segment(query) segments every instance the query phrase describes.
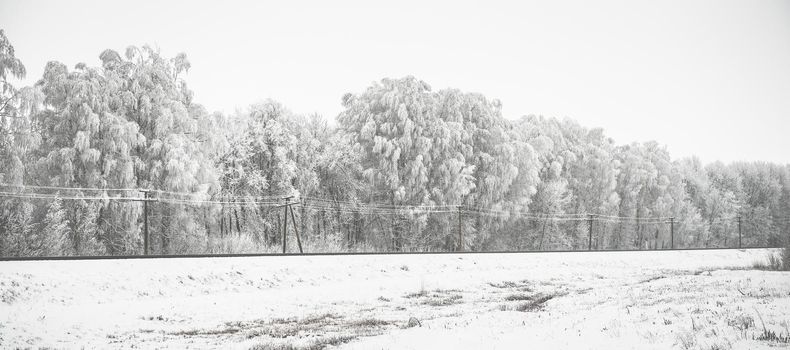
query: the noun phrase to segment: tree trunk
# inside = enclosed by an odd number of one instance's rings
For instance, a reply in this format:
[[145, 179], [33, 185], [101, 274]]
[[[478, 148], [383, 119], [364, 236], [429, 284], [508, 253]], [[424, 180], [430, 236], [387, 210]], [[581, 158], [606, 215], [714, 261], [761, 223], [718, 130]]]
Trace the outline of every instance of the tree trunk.
[[542, 230], [541, 237], [539, 243], [539, 250], [543, 250], [543, 246], [546, 228], [546, 226], [548, 219], [548, 215], [547, 213], [544, 217], [544, 220], [542, 226]]
[[204, 223], [206, 231], [206, 251], [207, 253], [211, 251], [210, 247], [211, 239], [211, 226], [208, 217], [208, 208], [204, 208]]
[[[396, 221], [396, 215], [393, 215], [392, 220], [392, 231], [393, 247], [394, 251], [400, 251], [400, 233], [397, 226]], [[394, 207], [395, 204], [394, 191], [391, 191], [391, 203]]]
[[240, 236], [241, 234], [240, 223], [238, 213], [236, 208], [234, 206], [233, 211], [233, 212], [236, 222], [236, 226], [237, 232]]
[[168, 234], [169, 230], [171, 226], [172, 210], [168, 209], [165, 209], [161, 211], [167, 211], [166, 218], [162, 220], [166, 221], [165, 227], [162, 228], [160, 232], [161, 242], [161, 254], [169, 254], [170, 238]]
[[654, 242], [653, 246], [654, 250], [657, 249], [658, 245], [659, 230], [660, 229], [656, 228], [654, 240]]
[[225, 210], [224, 205], [221, 205], [220, 216], [220, 223], [219, 221], [220, 227], [220, 237], [224, 238], [226, 233], [225, 230], [225, 215], [224, 217]]
[[227, 225], [226, 232], [230, 235], [232, 235], [233, 219], [231, 209], [227, 210]]

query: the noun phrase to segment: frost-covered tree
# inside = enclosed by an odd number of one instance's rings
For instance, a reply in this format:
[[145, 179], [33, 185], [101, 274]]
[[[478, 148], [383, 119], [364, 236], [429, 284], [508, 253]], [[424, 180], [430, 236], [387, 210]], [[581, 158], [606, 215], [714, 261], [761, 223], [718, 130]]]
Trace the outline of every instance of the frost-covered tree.
[[[704, 219], [707, 230], [698, 230], [698, 236], [693, 240], [695, 246], [726, 246], [731, 247], [737, 244], [737, 223], [736, 219], [740, 204], [738, 200], [738, 196], [740, 182], [735, 174], [727, 174], [728, 170], [720, 163], [715, 163], [705, 168], [697, 158], [679, 160], [676, 165], [682, 174], [682, 181], [689, 200], [697, 208]], [[731, 175], [735, 177], [728, 180]]]
[[[141, 252], [142, 204], [109, 198], [123, 194], [110, 188], [148, 188], [161, 201], [149, 204], [150, 245], [154, 253], [259, 251], [280, 244], [283, 220], [281, 207], [271, 206], [291, 194], [300, 200], [293, 208], [296, 226], [312, 251], [367, 250], [436, 250], [585, 249], [588, 243], [589, 223], [586, 214], [593, 214], [592, 248], [641, 248], [690, 247], [736, 246], [738, 217], [742, 218], [744, 245], [780, 245], [790, 227], [790, 167], [766, 163], [703, 164], [697, 159], [672, 160], [665, 148], [654, 141], [618, 146], [599, 129], [588, 129], [571, 120], [529, 116], [512, 121], [502, 116], [500, 101], [451, 88], [435, 91], [425, 82], [413, 77], [377, 81], [361, 93], [344, 95], [336, 127], [321, 117], [298, 115], [271, 99], [230, 114], [211, 113], [194, 101], [183, 77], [191, 65], [183, 53], [168, 59], [149, 47], [129, 47], [123, 54], [107, 49], [99, 55], [101, 65], [49, 63], [36, 86], [17, 89], [8, 82], [26, 73], [4, 33], [0, 33], [0, 179], [8, 195], [0, 197], [0, 255], [128, 254]], [[42, 190], [53, 198], [25, 198], [28, 191], [15, 186], [24, 184], [63, 187], [86, 187], [92, 190]], [[459, 247], [458, 225], [465, 235]], [[669, 217], [674, 219], [674, 237], [670, 231]]]
[[[289, 126], [293, 115], [280, 104], [273, 101], [268, 101], [252, 106], [235, 118], [243, 125], [238, 136], [233, 138], [227, 153], [221, 159], [222, 170], [220, 199], [247, 197], [252, 202], [254, 197], [295, 195], [299, 194], [294, 185], [298, 168], [295, 151], [297, 139]], [[277, 239], [280, 229], [273, 220], [265, 218], [271, 209], [265, 206], [225, 205], [221, 209], [221, 216], [219, 232], [222, 236], [235, 230], [239, 234], [246, 226], [257, 227], [252, 233], [260, 240], [272, 241]]]
[[[461, 152], [456, 151], [461, 128], [457, 116], [447, 114], [447, 121], [437, 117], [437, 98], [428, 84], [412, 77], [401, 79], [384, 79], [370, 87], [362, 94], [345, 96], [343, 102], [345, 109], [337, 118], [344, 131], [350, 134], [363, 150], [362, 166], [366, 177], [377, 193], [374, 199], [388, 202], [392, 205], [425, 205], [446, 204], [449, 200], [459, 204], [465, 190], [471, 189], [469, 174], [472, 168], [466, 163]], [[421, 236], [426, 223], [426, 216], [420, 215], [407, 220], [409, 235], [405, 237], [406, 223], [393, 216], [390, 235], [394, 250], [401, 250], [406, 243], [420, 245], [442, 238]]]
[[[23, 79], [27, 71], [21, 61], [16, 57], [14, 48], [2, 29], [0, 29], [0, 183], [8, 185], [22, 185], [26, 179], [26, 170], [32, 154], [39, 146], [40, 136], [30, 123], [30, 113], [34, 110], [36, 94], [32, 88], [17, 89], [8, 79]], [[0, 200], [0, 255], [24, 255], [28, 252], [26, 244], [27, 238], [35, 229], [36, 208], [34, 203], [17, 198], [2, 196]], [[1, 187], [2, 192], [17, 192], [17, 189], [10, 187]]]
[[782, 226], [776, 224], [788, 217], [788, 213], [783, 211], [780, 202], [783, 196], [783, 185], [782, 177], [787, 168], [761, 162], [752, 162], [748, 163], [738, 163], [732, 164], [732, 168], [740, 175], [743, 202], [739, 213], [742, 218], [744, 246], [778, 246], [782, 243], [783, 235], [788, 234], [781, 231]]
[[[412, 77], [397, 80], [384, 79], [359, 95], [347, 95], [344, 99], [345, 109], [338, 118], [344, 132], [352, 136], [363, 152], [362, 164], [364, 173], [376, 194], [373, 199], [396, 205], [464, 205], [471, 208], [493, 208], [497, 210], [518, 211], [526, 208], [537, 181], [537, 158], [530, 145], [516, 137], [509, 122], [502, 118], [499, 101], [492, 101], [479, 94], [466, 93], [451, 89], [433, 92], [427, 84]], [[400, 249], [404, 242], [413, 247], [439, 246], [445, 249], [458, 249], [450, 229], [451, 215], [423, 215], [418, 213], [408, 217], [408, 228], [402, 220], [392, 219], [391, 231], [395, 249]], [[463, 223], [467, 234], [466, 244], [479, 249], [491, 243], [494, 221], [476, 216], [473, 221]], [[408, 237], [401, 236], [404, 230], [408, 231]]]
[[[33, 117], [43, 140], [35, 166], [38, 183], [64, 187], [114, 188], [145, 188], [179, 192], [205, 193], [216, 181], [215, 170], [200, 141], [210, 138], [210, 129], [199, 128], [208, 117], [203, 110], [191, 102], [191, 93], [179, 76], [190, 66], [182, 54], [168, 61], [149, 47], [129, 47], [124, 58], [114, 51], [106, 50], [100, 55], [102, 67], [93, 67], [80, 63], [72, 71], [59, 62], [48, 62], [42, 79], [36, 84], [43, 96], [41, 109]], [[76, 254], [83, 254], [78, 235], [88, 236], [101, 242], [110, 254], [135, 252], [140, 250], [141, 212], [139, 203], [107, 201], [102, 203], [70, 201], [64, 204], [71, 228], [72, 244]], [[158, 238], [157, 249], [166, 252], [171, 251], [170, 242], [172, 236], [195, 227], [195, 221], [185, 207], [163, 204], [156, 205], [159, 214], [152, 218], [152, 230]], [[82, 223], [87, 217], [85, 210], [94, 212], [95, 223]], [[90, 191], [79, 195], [115, 195], [119, 194]], [[90, 227], [96, 231], [84, 231]]]

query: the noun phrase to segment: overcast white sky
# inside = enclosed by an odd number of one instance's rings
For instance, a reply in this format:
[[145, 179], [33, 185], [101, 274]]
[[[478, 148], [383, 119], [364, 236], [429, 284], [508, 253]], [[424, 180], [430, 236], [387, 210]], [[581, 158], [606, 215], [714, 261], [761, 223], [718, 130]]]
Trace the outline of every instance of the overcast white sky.
[[790, 164], [790, 0], [602, 1], [386, 1], [204, 1], [0, 1], [0, 23], [28, 70], [27, 84], [40, 78], [46, 61], [58, 60], [72, 66], [80, 61], [99, 66], [98, 54], [107, 47], [122, 51], [127, 45], [153, 44], [168, 56], [185, 51], [193, 65], [187, 78], [198, 102], [213, 110], [229, 111], [269, 97], [279, 101], [298, 113], [319, 113], [332, 120], [341, 110], [340, 99], [345, 92], [362, 92], [371, 82], [386, 77], [416, 76], [437, 89], [452, 87], [501, 99], [505, 116], [512, 119], [528, 114], [573, 118], [588, 127], [602, 127], [618, 143], [653, 140], [666, 144], [674, 158], [697, 154], [703, 161], [764, 160]]

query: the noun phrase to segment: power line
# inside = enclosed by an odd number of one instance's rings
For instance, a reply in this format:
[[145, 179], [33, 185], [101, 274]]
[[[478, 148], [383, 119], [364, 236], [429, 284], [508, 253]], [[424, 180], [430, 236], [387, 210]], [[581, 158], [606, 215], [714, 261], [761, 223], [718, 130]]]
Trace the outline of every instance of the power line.
[[[468, 214], [499, 218], [505, 218], [567, 222], [594, 221], [604, 223], [664, 224], [672, 217], [631, 217], [583, 213], [540, 213], [517, 210], [508, 210], [444, 204], [407, 205], [401, 204], [365, 203], [308, 196], [292, 196], [297, 200], [288, 205], [302, 205], [305, 209], [328, 211], [345, 214], [386, 215], [399, 215], [408, 216], [415, 215], [459, 213]], [[17, 185], [0, 183], [0, 187], [50, 191], [77, 192], [103, 192], [105, 195], [93, 194], [89, 195], [75, 194], [16, 192], [0, 191], [0, 197], [24, 199], [105, 201], [141, 201], [146, 200], [170, 204], [191, 205], [218, 205], [268, 207], [279, 207], [286, 205], [280, 201], [287, 196], [233, 196], [221, 195], [211, 199], [204, 199], [206, 194], [130, 188], [106, 188]], [[772, 225], [790, 223], [790, 218], [770, 218]], [[710, 225], [706, 223], [691, 223], [675, 222], [688, 228]], [[131, 196], [127, 193], [145, 193], [152, 193], [158, 195], [147, 199], [140, 196]], [[718, 217], [714, 221], [724, 222], [737, 220], [737, 217], [726, 218]], [[107, 195], [106, 192], [119, 192], [124, 194], [116, 196]]]
[[[205, 200], [194, 199], [195, 197], [207, 195], [202, 193], [186, 192], [179, 192], [151, 189], [129, 188], [107, 188], [85, 187], [40, 186], [36, 185], [17, 185], [0, 183], [0, 187], [18, 188], [24, 190], [29, 189], [33, 189], [53, 191], [63, 191], [67, 192], [71, 191], [88, 192], [131, 192], [135, 193], [146, 192], [163, 195], [187, 197], [189, 199], [177, 198], [172, 200], [200, 202], [209, 202]], [[222, 196], [227, 200], [223, 201], [212, 201], [220, 204], [225, 202], [242, 201], [262, 202], [283, 199], [281, 194], [276, 196]], [[91, 196], [81, 196], [81, 198], [92, 199], [106, 198], [93, 195]], [[164, 201], [170, 198], [165, 198], [159, 197], [160, 201]], [[38, 193], [32, 193], [32, 195], [45, 195]], [[67, 196], [59, 196], [58, 198], [64, 199]]]
[[99, 201], [104, 200], [124, 200], [128, 201], [141, 200], [144, 198], [138, 197], [111, 197], [107, 196], [103, 197], [93, 196], [78, 196], [42, 194], [25, 194], [6, 192], [0, 192], [0, 197], [6, 197], [26, 199], [49, 199], [72, 200], [86, 200], [88, 201], [95, 200]]

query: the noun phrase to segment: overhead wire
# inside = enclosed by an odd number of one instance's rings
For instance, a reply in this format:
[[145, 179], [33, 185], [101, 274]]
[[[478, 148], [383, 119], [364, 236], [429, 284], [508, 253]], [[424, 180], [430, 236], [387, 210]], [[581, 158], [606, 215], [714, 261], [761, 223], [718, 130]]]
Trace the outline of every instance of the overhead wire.
[[[405, 216], [435, 214], [445, 214], [456, 213], [491, 217], [554, 221], [559, 222], [592, 221], [606, 223], [662, 224], [669, 223], [672, 217], [629, 217], [613, 215], [582, 213], [541, 213], [519, 210], [496, 209], [471, 206], [444, 204], [426, 204], [416, 205], [376, 203], [362, 203], [350, 200], [342, 200], [309, 196], [287, 196], [283, 195], [255, 196], [232, 195], [212, 196], [205, 193], [193, 193], [131, 188], [106, 188], [17, 185], [0, 183], [0, 187], [20, 189], [14, 192], [0, 191], [0, 197], [6, 197], [24, 199], [46, 199], [104, 201], [141, 201], [146, 200], [164, 203], [187, 205], [231, 205], [236, 206], [279, 207], [286, 205], [282, 199], [287, 198], [294, 199], [288, 205], [300, 205], [309, 210], [331, 211], [335, 213], [352, 214], [401, 215]], [[702, 227], [708, 223], [686, 223], [675, 221], [677, 225], [687, 227]], [[772, 218], [771, 223], [776, 224], [790, 223], [790, 218]], [[738, 217], [718, 218], [712, 221], [724, 222], [737, 220]], [[154, 193], [149, 197], [127, 195], [129, 193], [145, 193]], [[54, 193], [27, 192], [28, 190], [58, 191]], [[87, 192], [95, 194], [73, 194], [60, 192]], [[118, 196], [109, 195], [108, 192], [121, 192]]]
[[142, 197], [121, 197], [99, 196], [89, 196], [67, 195], [39, 194], [33, 194], [27, 193], [23, 194], [10, 192], [6, 192], [0, 191], [0, 196], [3, 197], [19, 198], [24, 199], [50, 199], [73, 200], [128, 200], [126, 201], [142, 200]]

